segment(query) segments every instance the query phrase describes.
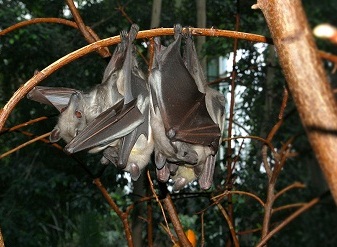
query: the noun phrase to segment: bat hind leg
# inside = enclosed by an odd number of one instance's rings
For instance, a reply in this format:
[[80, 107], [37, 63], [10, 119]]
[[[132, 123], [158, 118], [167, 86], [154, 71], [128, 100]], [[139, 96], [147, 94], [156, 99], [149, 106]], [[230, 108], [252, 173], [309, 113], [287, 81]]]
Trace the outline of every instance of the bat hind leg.
[[212, 185], [213, 181], [213, 177], [215, 164], [215, 156], [211, 155], [209, 155], [206, 160], [204, 167], [200, 175], [198, 182], [201, 189], [205, 190], [209, 189]]

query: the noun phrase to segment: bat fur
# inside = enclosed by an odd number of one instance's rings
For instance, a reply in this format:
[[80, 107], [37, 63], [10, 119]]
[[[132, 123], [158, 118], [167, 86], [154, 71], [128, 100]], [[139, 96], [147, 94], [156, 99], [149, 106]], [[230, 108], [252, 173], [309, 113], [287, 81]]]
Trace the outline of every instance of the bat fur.
[[[163, 49], [160, 43], [159, 38], [155, 38], [155, 52], [153, 65], [149, 79], [152, 97], [151, 106], [151, 124], [154, 132], [155, 152], [158, 179], [166, 182], [171, 174], [174, 184], [173, 190], [178, 190], [182, 188], [191, 181], [198, 179], [199, 184], [202, 189], [208, 189], [212, 184], [217, 147], [220, 142], [220, 136], [223, 130], [225, 97], [217, 91], [208, 87], [205, 79], [203, 75], [201, 66], [198, 60], [193, 41], [190, 33], [184, 36], [186, 40], [185, 52], [184, 59], [180, 59], [180, 43], [178, 45], [174, 42], [180, 42], [182, 27], [179, 24], [175, 26], [175, 41], [168, 47]], [[191, 90], [197, 91], [196, 95], [204, 94], [204, 103], [206, 107], [208, 115], [218, 127], [218, 129], [212, 129], [213, 135], [218, 138], [215, 144], [214, 140], [207, 145], [203, 142], [197, 143], [191, 143], [187, 141], [174, 141], [170, 140], [170, 131], [164, 128], [166, 119], [172, 116], [165, 116], [157, 101], [161, 100], [161, 83], [167, 82], [166, 78], [161, 74], [162, 70], [161, 66], [165, 61], [168, 52], [172, 52], [172, 48], [177, 57], [175, 67], [176, 73], [185, 73], [184, 77], [196, 84], [197, 88], [191, 88]], [[211, 125], [209, 118], [206, 125]], [[197, 122], [204, 121], [200, 117]], [[178, 107], [183, 107], [177, 103]], [[191, 78], [188, 77], [187, 72]]]

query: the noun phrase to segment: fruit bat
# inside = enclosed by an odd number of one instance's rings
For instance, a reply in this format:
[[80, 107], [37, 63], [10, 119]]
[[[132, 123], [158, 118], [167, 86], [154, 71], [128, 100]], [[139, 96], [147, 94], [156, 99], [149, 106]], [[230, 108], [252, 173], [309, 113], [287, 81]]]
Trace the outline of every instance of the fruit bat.
[[58, 142], [62, 137], [67, 143], [69, 142], [94, 119], [105, 110], [115, 105], [122, 100], [122, 95], [119, 93], [117, 84], [118, 80], [121, 80], [121, 71], [125, 56], [126, 46], [125, 42], [119, 43], [112, 56], [104, 72], [102, 83], [97, 85], [88, 92], [84, 92], [75, 89], [58, 87], [48, 87], [36, 86], [28, 93], [27, 98], [45, 104], [52, 105], [60, 111], [58, 122], [51, 134], [50, 137], [51, 142]]
[[[133, 52], [134, 48], [133, 42], [137, 35], [139, 29], [137, 25], [133, 24], [128, 35], [124, 30], [121, 34], [121, 39], [125, 46], [125, 57], [120, 71], [121, 75], [117, 80], [117, 86], [118, 92], [124, 97], [120, 102], [103, 112], [92, 121], [69, 142], [65, 147], [65, 151], [69, 153], [74, 153], [82, 150], [89, 149], [94, 152], [106, 149], [103, 153], [104, 157], [113, 162], [117, 162], [117, 167], [129, 172], [133, 180], [137, 180], [140, 175], [142, 169], [148, 164], [153, 148], [152, 132], [150, 124], [149, 105], [150, 100], [148, 86], [142, 73], [139, 67]], [[118, 152], [118, 157], [115, 156]]]
[[[148, 120], [148, 90], [142, 73], [139, 69], [136, 61], [132, 55], [133, 45], [129, 50], [127, 61], [125, 64], [127, 49], [130, 45], [138, 32], [138, 27], [134, 26], [129, 40], [127, 37], [127, 32], [123, 31], [121, 34], [122, 39], [115, 50], [109, 63], [105, 70], [102, 82], [87, 93], [78, 90], [66, 88], [36, 87], [28, 94], [28, 98], [43, 103], [55, 106], [61, 113], [57, 123], [50, 137], [51, 141], [55, 142], [62, 138], [68, 143], [72, 143], [64, 149], [69, 153], [76, 152], [88, 147], [94, 147], [88, 152], [97, 152], [104, 149], [101, 162], [105, 164], [110, 161], [117, 165], [125, 170], [130, 171], [133, 179], [137, 179], [140, 174], [140, 169], [146, 165], [153, 150], [153, 144], [151, 145], [151, 131], [147, 128], [145, 123], [136, 130], [132, 131], [136, 126], [141, 124], [146, 119]], [[111, 131], [110, 118], [117, 115], [122, 119], [112, 126], [119, 128], [119, 132], [110, 138], [117, 138], [122, 135], [123, 139], [116, 139], [110, 142], [107, 148], [100, 146], [101, 142], [99, 135], [93, 135], [82, 142], [78, 136], [73, 142], [72, 139], [85, 129], [85, 132], [80, 136], [85, 136], [85, 133], [94, 133], [98, 130], [99, 134], [102, 129]], [[138, 101], [139, 107], [143, 113], [143, 116], [134, 109], [134, 102], [132, 93], [139, 94]], [[136, 82], [130, 89], [130, 77]], [[132, 116], [138, 118], [133, 122], [127, 123]], [[146, 134], [142, 135], [137, 139], [137, 134], [143, 132]], [[129, 158], [129, 167], [125, 164]], [[129, 84], [124, 83], [125, 79], [129, 81]], [[83, 148], [84, 143], [89, 146]], [[143, 145], [147, 149], [142, 151]], [[89, 124], [94, 120], [94, 124]], [[75, 143], [80, 143], [77, 147]]]
[[171, 174], [175, 183], [174, 187], [175, 191], [180, 189], [189, 182], [197, 178], [202, 189], [207, 189], [211, 186], [213, 177], [215, 157], [220, 141], [221, 131], [219, 126], [223, 126], [224, 108], [224, 97], [216, 91], [208, 89], [203, 78], [202, 69], [198, 60], [191, 34], [185, 36], [187, 43], [185, 47], [185, 54], [184, 59], [181, 57], [180, 50], [182, 35], [182, 28], [179, 24], [174, 27], [175, 35], [175, 41], [166, 48], [161, 45], [159, 37], [154, 38], [155, 44], [154, 59], [149, 78], [151, 90], [151, 124], [153, 131], [155, 146], [155, 158], [157, 170], [157, 176], [160, 181], [166, 181]]

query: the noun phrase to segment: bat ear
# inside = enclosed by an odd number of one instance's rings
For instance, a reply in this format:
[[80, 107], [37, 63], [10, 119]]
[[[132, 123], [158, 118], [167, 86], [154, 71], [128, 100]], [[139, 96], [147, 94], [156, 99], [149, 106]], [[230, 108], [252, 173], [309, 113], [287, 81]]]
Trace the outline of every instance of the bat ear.
[[49, 137], [50, 142], [55, 143], [53, 142], [57, 142], [61, 139], [60, 134], [60, 129], [56, 128], [54, 128], [51, 133]]

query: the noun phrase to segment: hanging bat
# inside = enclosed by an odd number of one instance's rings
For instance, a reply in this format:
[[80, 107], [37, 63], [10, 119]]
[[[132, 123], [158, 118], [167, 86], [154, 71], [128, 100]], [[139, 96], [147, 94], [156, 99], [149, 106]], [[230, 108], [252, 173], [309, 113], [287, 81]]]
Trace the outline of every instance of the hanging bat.
[[[220, 133], [223, 133], [225, 117], [225, 100], [224, 95], [208, 86], [200, 63], [197, 54], [190, 30], [187, 28], [184, 36], [186, 43], [184, 50], [184, 55], [183, 59], [186, 66], [196, 83], [199, 91], [205, 94], [206, 107], [212, 119], [220, 128]], [[210, 187], [212, 183], [215, 164], [215, 154], [212, 154], [212, 151], [205, 147], [201, 150], [198, 146], [197, 152], [199, 156], [199, 165], [194, 167], [188, 166], [179, 166], [177, 170], [172, 178], [175, 183], [174, 188], [178, 189], [183, 187], [188, 183], [194, 180], [198, 177], [198, 181], [201, 186], [205, 188]], [[221, 140], [219, 138], [219, 145], [221, 144]]]
[[[117, 46], [104, 72], [102, 83], [97, 85], [88, 92], [83, 92], [79, 90], [67, 88], [49, 87], [44, 87], [38, 86], [32, 89], [27, 96], [30, 99], [45, 104], [52, 105], [60, 111], [58, 122], [51, 133], [50, 138], [51, 142], [57, 142], [62, 138], [68, 143], [81, 131], [86, 128], [88, 123], [92, 121], [103, 111], [112, 107], [111, 111], [117, 111], [123, 104], [122, 96], [119, 92], [117, 82], [122, 80], [122, 75], [121, 71], [125, 58], [127, 42], [124, 40]], [[115, 147], [104, 151], [104, 153], [110, 156], [110, 159], [113, 156], [117, 157], [116, 150], [118, 150], [119, 142], [115, 141]], [[104, 156], [100, 161], [104, 164], [110, 163]], [[96, 152], [100, 150], [93, 150], [90, 152]]]
[[[179, 165], [175, 173], [183, 174], [186, 169], [188, 174], [175, 177], [175, 189], [180, 189], [192, 179], [186, 179], [186, 177], [199, 178], [199, 184], [202, 189], [207, 189], [211, 186], [214, 168], [215, 155], [218, 149], [221, 133], [217, 119], [212, 118], [213, 111], [223, 116], [223, 102], [219, 104], [215, 104], [217, 108], [220, 104], [222, 109], [211, 109], [213, 106], [212, 102], [207, 103], [212, 97], [207, 95], [206, 89], [200, 91], [197, 80], [201, 81], [205, 78], [198, 78], [202, 72], [200, 65], [197, 59], [196, 53], [191, 55], [191, 62], [186, 58], [183, 60], [180, 53], [180, 48], [182, 35], [181, 33], [182, 29], [179, 24], [174, 27], [175, 33], [175, 41], [166, 48], [160, 45], [160, 38], [155, 38], [155, 49], [154, 60], [149, 79], [151, 90], [152, 99], [151, 104], [151, 123], [154, 135], [155, 147], [155, 154], [157, 170], [157, 176], [162, 180], [168, 178], [167, 171], [171, 170], [164, 166], [168, 165], [172, 167], [172, 163], [182, 164], [186, 167], [179, 169]], [[186, 61], [191, 66], [199, 66], [196, 72], [190, 71], [186, 65]], [[193, 157], [195, 163], [183, 157]], [[205, 80], [199, 87], [205, 87]], [[188, 49], [189, 53], [194, 49]]]
[[[148, 164], [153, 148], [152, 130], [149, 123], [150, 119], [149, 110], [149, 91], [143, 74], [139, 68], [133, 52], [134, 48], [133, 42], [137, 35], [139, 27], [133, 24], [128, 35], [125, 31], [121, 33], [121, 42], [126, 44], [125, 58], [124, 58], [120, 77], [117, 81], [118, 92], [123, 96], [122, 103], [116, 105], [108, 109], [87, 125], [87, 127], [72, 139], [65, 148], [65, 152], [72, 153], [87, 149], [98, 151], [105, 149], [103, 153], [104, 157], [110, 161], [114, 162], [118, 159], [117, 166], [118, 167], [130, 173], [133, 180], [137, 180], [141, 174], [141, 170]], [[115, 149], [116, 141], [119, 142], [118, 151]], [[118, 158], [114, 155], [118, 152]]]
[[86, 125], [107, 109], [113, 106], [122, 99], [122, 95], [119, 92], [117, 86], [117, 81], [120, 80], [121, 75], [121, 71], [125, 56], [126, 46], [125, 42], [119, 43], [110, 60], [104, 73], [102, 83], [97, 85], [87, 93], [75, 89], [58, 87], [48, 87], [36, 86], [28, 93], [27, 98], [38, 102], [54, 106], [57, 110], [61, 112], [57, 124], [53, 130], [50, 137], [51, 142], [58, 142], [62, 137], [67, 143], [82, 130], [86, 127]]

